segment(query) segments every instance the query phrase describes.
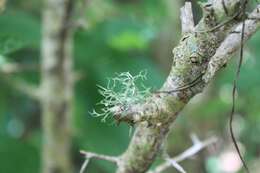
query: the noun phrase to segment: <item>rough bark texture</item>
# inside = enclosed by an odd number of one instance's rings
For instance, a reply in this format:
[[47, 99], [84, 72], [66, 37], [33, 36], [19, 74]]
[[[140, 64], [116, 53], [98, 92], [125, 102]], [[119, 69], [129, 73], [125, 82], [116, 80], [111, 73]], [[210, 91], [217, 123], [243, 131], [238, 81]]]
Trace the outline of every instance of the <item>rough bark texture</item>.
[[[168, 134], [171, 125], [172, 125], [178, 114], [191, 98], [203, 90], [208, 80], [204, 80], [204, 74], [207, 73], [208, 65], [218, 48], [227, 36], [229, 36], [234, 27], [237, 27], [242, 20], [238, 13], [241, 9], [240, 2], [239, 0], [225, 0], [223, 5], [222, 1], [218, 0], [214, 0], [210, 2], [202, 4], [203, 12], [203, 17], [195, 28], [195, 31], [184, 34], [178, 46], [173, 51], [173, 63], [171, 71], [166, 81], [160, 91], [149, 97], [145, 103], [141, 105], [133, 105], [134, 114], [130, 108], [129, 113], [124, 113], [126, 121], [130, 122], [134, 122], [137, 126], [133, 137], [125, 153], [120, 158], [117, 173], [143, 173], [149, 169]], [[253, 21], [256, 26], [248, 30], [253, 34], [259, 26], [259, 18]], [[239, 44], [239, 40], [236, 40], [236, 44]], [[254, 12], [258, 14], [258, 10]], [[250, 35], [247, 36], [247, 40]], [[220, 24], [225, 23], [225, 25]]]
[[43, 137], [43, 156], [42, 173], [73, 173], [70, 158], [71, 128], [72, 105], [73, 91], [72, 68], [72, 37], [71, 22], [74, 0], [44, 0], [43, 23], [42, 59], [42, 74], [41, 93], [42, 115]]

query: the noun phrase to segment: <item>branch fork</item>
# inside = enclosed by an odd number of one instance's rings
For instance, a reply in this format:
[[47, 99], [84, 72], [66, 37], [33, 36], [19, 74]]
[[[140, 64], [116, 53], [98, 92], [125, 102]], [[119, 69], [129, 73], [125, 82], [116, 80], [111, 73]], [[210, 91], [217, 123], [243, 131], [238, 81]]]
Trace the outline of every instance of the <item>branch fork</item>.
[[94, 153], [92, 152], [88, 152], [81, 150], [80, 152], [83, 156], [84, 154], [85, 160], [81, 167], [80, 172], [80, 173], [84, 173], [84, 172], [86, 169], [90, 160], [92, 159], [96, 159], [108, 161], [112, 163], [114, 163], [118, 165], [120, 160], [119, 159], [118, 157], [113, 156], [109, 156], [101, 154]]
[[[124, 115], [119, 121], [129, 122], [135, 125], [135, 132], [129, 145], [126, 151], [119, 157], [120, 159], [116, 173], [143, 173], [147, 171], [155, 159], [170, 130], [171, 126], [180, 112], [186, 105], [193, 96], [203, 91], [208, 82], [212, 80], [218, 70], [227, 63], [233, 53], [239, 48], [241, 35], [242, 19], [238, 18], [230, 18], [230, 16], [235, 16], [241, 4], [241, 0], [214, 0], [209, 3], [203, 5], [204, 11], [203, 17], [198, 24], [194, 27], [192, 12], [190, 3], [186, 3], [181, 12], [183, 38], [173, 52], [174, 56], [171, 72], [162, 87], [159, 91], [175, 91], [167, 93], [153, 93], [146, 99], [144, 103], [138, 104], [131, 104], [127, 111], [122, 112], [117, 108], [113, 109], [117, 111], [115, 118], [119, 118], [120, 114]], [[166, 159], [165, 163], [149, 173], [158, 173], [162, 170], [166, 169], [172, 165], [181, 172], [185, 171], [177, 163], [182, 160], [192, 156], [203, 148], [215, 142], [215, 137], [201, 142], [197, 137], [193, 137], [193, 146], [182, 154], [172, 159]], [[249, 39], [260, 27], [260, 21], [259, 4], [256, 9], [249, 16], [250, 18], [245, 21], [245, 40]], [[195, 80], [200, 74], [203, 80], [193, 85], [182, 90], [175, 90]], [[228, 22], [224, 19], [229, 18]]]
[[163, 163], [155, 168], [153, 171], [149, 171], [148, 173], [160, 173], [166, 170], [171, 167], [175, 167], [178, 171], [182, 173], [186, 173], [186, 171], [177, 163], [179, 163], [194, 156], [196, 154], [205, 148], [217, 142], [218, 141], [217, 137], [214, 136], [202, 141], [200, 141], [196, 134], [191, 134], [191, 139], [193, 143], [193, 145], [182, 153], [172, 158], [166, 158], [164, 163]]
[[[148, 171], [148, 173], [160, 173], [171, 167], [175, 167], [178, 171], [182, 173], [186, 173], [184, 170], [178, 163], [185, 160], [190, 158], [205, 148], [217, 142], [217, 138], [213, 136], [203, 141], [200, 141], [196, 134], [191, 134], [191, 139], [193, 143], [193, 145], [178, 156], [171, 158], [165, 158], [165, 162], [155, 168], [154, 170]], [[115, 164], [120, 167], [120, 164], [123, 164], [121, 159], [120, 158], [120, 157], [104, 155], [91, 152], [88, 152], [81, 150], [80, 153], [85, 156], [85, 160], [81, 167], [80, 172], [80, 173], [84, 173], [85, 172], [90, 161], [92, 159], [104, 160]]]

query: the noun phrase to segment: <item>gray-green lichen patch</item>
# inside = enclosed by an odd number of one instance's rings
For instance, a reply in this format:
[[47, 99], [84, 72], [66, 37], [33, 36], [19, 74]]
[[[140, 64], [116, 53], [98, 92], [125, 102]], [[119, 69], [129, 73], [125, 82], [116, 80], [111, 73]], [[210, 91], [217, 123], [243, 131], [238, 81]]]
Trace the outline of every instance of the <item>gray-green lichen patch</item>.
[[103, 98], [99, 103], [102, 107], [101, 112], [97, 112], [94, 110], [92, 114], [93, 115], [97, 117], [101, 117], [104, 122], [108, 116], [112, 116], [115, 114], [120, 114], [121, 117], [126, 116], [126, 112], [130, 110], [133, 105], [136, 105], [141, 104], [145, 102], [147, 97], [150, 95], [150, 88], [144, 87], [145, 86], [139, 87], [138, 88], [138, 83], [139, 83], [146, 79], [146, 71], [141, 71], [138, 75], [134, 76], [132, 75], [128, 72], [124, 72], [119, 74], [115, 77], [108, 80], [108, 83], [106, 87], [99, 86], [100, 90], [99, 91]]
[[195, 39], [193, 34], [190, 33], [190, 34], [185, 35], [182, 39], [180, 43], [173, 51], [173, 59], [174, 73], [177, 75], [182, 75], [187, 73], [189, 68], [190, 68], [191, 62], [191, 57], [195, 57], [198, 50], [198, 47]]
[[205, 61], [205, 57], [203, 50], [201, 42], [200, 37], [198, 37], [198, 34], [194, 33], [189, 33], [185, 35], [184, 35], [179, 44], [179, 46], [175, 47], [173, 51], [173, 66], [170, 75], [171, 76], [173, 81], [168, 81], [170, 82], [174, 82], [176, 87], [177, 86], [183, 85], [186, 83], [190, 82], [192, 79], [200, 74], [200, 69], [202, 65]]

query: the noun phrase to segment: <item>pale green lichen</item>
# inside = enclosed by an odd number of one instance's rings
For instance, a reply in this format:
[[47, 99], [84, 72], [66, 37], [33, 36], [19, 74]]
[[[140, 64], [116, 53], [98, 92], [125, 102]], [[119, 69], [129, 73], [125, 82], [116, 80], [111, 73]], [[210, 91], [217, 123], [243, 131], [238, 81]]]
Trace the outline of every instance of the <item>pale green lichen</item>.
[[199, 50], [197, 42], [197, 38], [196, 38], [195, 34], [191, 33], [184, 35], [179, 45], [180, 46], [175, 47], [173, 51], [174, 57], [173, 56], [174, 68], [174, 74], [183, 75], [187, 75], [185, 74], [190, 73], [190, 71], [193, 66], [192, 62], [195, 61], [199, 63], [203, 62], [202, 61], [201, 56], [198, 54]]
[[[147, 72], [145, 71], [141, 71], [138, 75], [134, 76], [133, 76], [128, 72], [124, 72], [119, 74], [118, 73], [116, 77], [108, 79], [108, 83], [106, 87], [101, 86], [97, 86], [99, 87], [99, 93], [104, 97], [98, 104], [102, 106], [100, 113], [94, 110], [92, 113], [93, 116], [98, 117], [103, 117], [101, 121], [105, 121], [109, 116], [113, 116], [113, 115], [116, 111], [120, 110], [121, 116], [124, 116], [124, 112], [128, 111], [131, 105], [140, 104], [144, 102], [148, 95], [150, 95], [150, 88], [145, 87], [142, 82], [142, 81], [146, 80], [146, 76]], [[138, 88], [138, 84], [142, 86]]]

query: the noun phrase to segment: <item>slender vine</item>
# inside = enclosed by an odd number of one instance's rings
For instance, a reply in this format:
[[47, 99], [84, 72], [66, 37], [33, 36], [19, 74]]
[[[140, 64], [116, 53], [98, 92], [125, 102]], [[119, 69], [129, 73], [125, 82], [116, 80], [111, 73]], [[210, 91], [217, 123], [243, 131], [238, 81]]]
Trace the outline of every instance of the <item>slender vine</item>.
[[242, 161], [243, 167], [244, 167], [246, 172], [248, 173], [250, 172], [246, 162], [243, 157], [240, 150], [235, 137], [233, 127], [233, 120], [235, 111], [236, 101], [235, 97], [237, 88], [237, 83], [239, 79], [241, 68], [244, 57], [244, 39], [245, 25], [245, 21], [246, 9], [248, 2], [248, 0], [245, 0], [243, 4], [241, 5], [242, 11], [242, 15], [243, 19], [242, 24], [241, 38], [240, 45], [240, 53], [239, 60], [238, 64], [235, 78], [233, 82], [232, 97], [232, 106], [230, 114], [229, 127], [231, 138], [237, 152], [241, 161]]

